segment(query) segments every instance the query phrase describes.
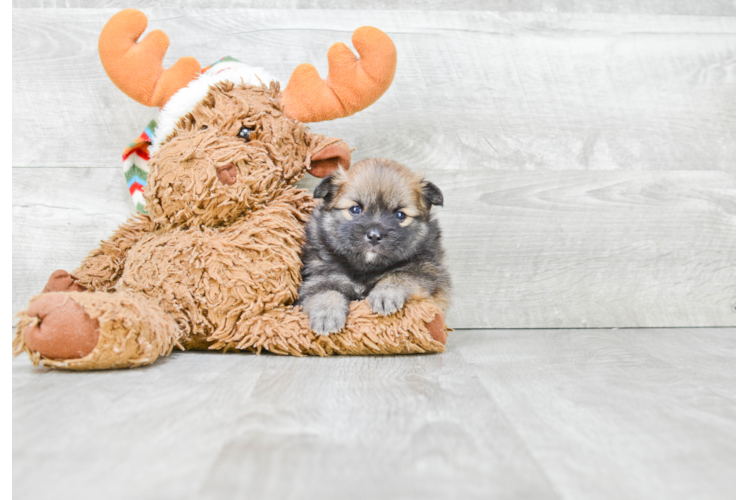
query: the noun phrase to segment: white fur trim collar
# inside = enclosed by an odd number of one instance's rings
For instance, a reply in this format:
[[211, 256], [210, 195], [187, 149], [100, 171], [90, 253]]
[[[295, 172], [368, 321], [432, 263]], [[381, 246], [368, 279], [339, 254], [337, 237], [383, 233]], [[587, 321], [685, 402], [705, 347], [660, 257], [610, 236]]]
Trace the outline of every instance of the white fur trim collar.
[[189, 113], [204, 99], [212, 85], [224, 81], [228, 81], [239, 84], [259, 85], [263, 82], [267, 86], [273, 78], [262, 68], [254, 68], [236, 61], [224, 61], [214, 65], [186, 86], [175, 93], [161, 110], [157, 119], [157, 127], [154, 135], [154, 139], [150, 149], [151, 154], [158, 150], [170, 134], [175, 130], [177, 122], [184, 116]]

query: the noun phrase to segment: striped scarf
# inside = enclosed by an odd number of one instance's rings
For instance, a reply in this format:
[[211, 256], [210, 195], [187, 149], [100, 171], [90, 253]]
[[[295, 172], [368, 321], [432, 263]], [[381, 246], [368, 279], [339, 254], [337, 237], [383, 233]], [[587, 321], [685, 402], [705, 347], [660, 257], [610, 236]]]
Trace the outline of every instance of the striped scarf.
[[148, 161], [150, 161], [149, 148], [152, 143], [156, 127], [156, 121], [152, 120], [148, 125], [144, 132], [134, 141], [130, 143], [123, 153], [123, 167], [129, 191], [131, 195], [137, 211], [141, 213], [147, 214], [143, 193], [149, 171]]

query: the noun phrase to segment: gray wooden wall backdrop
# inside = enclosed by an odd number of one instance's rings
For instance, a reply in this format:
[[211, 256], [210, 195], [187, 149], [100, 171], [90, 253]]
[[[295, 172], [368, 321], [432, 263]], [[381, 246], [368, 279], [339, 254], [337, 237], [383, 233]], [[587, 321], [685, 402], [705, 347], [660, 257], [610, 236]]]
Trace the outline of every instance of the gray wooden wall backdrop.
[[165, 65], [190, 54], [206, 65], [227, 54], [266, 68], [284, 83], [297, 63], [312, 62], [326, 75], [326, 50], [335, 41], [350, 43], [351, 32], [360, 25], [375, 25], [390, 35], [400, 51], [397, 75], [391, 89], [371, 108], [344, 120], [311, 125], [313, 131], [344, 138], [356, 149], [354, 160], [375, 156], [393, 158], [425, 174], [445, 191], [445, 207], [439, 212], [455, 288], [449, 323], [457, 328], [546, 327], [713, 326], [735, 325], [735, 22], [733, 2], [662, 1], [656, 2], [553, 1], [369, 2], [310, 1], [312, 9], [292, 10], [298, 1], [185, 1], [179, 9], [159, 8], [156, 1], [13, 1], [13, 309], [19, 311], [56, 268], [70, 269], [126, 218], [132, 209], [118, 160], [122, 150], [156, 114], [122, 95], [107, 78], [97, 58], [97, 38], [102, 25], [120, 8], [134, 6], [146, 11], [152, 28], [162, 28], [172, 39]]

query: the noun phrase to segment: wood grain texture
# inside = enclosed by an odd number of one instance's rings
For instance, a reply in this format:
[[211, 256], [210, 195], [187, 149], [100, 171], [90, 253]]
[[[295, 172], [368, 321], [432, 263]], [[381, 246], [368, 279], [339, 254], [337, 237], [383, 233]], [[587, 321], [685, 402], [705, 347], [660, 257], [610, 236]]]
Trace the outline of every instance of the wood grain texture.
[[13, 314], [26, 309], [29, 299], [41, 291], [51, 273], [56, 269], [74, 270], [84, 258], [116, 229], [134, 210], [121, 169], [85, 169], [13, 169], [14, 206], [13, 211]]
[[[459, 173], [433, 171], [427, 176], [444, 192], [445, 206], [439, 212], [448, 264], [454, 283], [453, 304], [448, 314], [449, 325], [456, 328], [503, 328], [625, 326], [731, 326], [735, 324], [735, 196], [733, 175], [721, 172], [602, 172], [580, 171], [556, 172], [505, 172], [467, 168]], [[59, 268], [70, 270], [130, 214], [132, 207], [120, 169], [13, 168], [13, 311], [24, 309], [29, 298], [40, 291], [51, 272]], [[312, 179], [304, 179], [304, 187], [314, 186]]]
[[65, 373], [33, 368], [26, 357], [13, 360], [13, 498], [106, 498], [110, 499], [213, 498], [369, 498], [614, 499], [727, 499], [735, 496], [735, 329], [722, 329], [499, 331], [453, 332], [447, 354], [428, 356], [373, 358], [294, 359], [236, 354], [176, 353], [150, 367], [117, 372]]
[[449, 315], [457, 327], [536, 327], [547, 324], [556, 327], [631, 326], [729, 326], [735, 323], [735, 244], [734, 181], [731, 175], [715, 172], [601, 172], [493, 173], [474, 171], [470, 174], [430, 176], [445, 189], [445, 208], [442, 213], [448, 262], [455, 279], [455, 303]]
[[[731, 0], [711, 0], [707, 2], [695, 0], [655, 0], [644, 2], [633, 0], [611, 2], [607, 0], [466, 0], [457, 3], [453, 0], [180, 0], [180, 8], [238, 8], [283, 9], [379, 9], [406, 10], [470, 10], [512, 12], [595, 12], [625, 14], [660, 14], [730, 16], [735, 16], [735, 2]], [[13, 8], [149, 8], [158, 7], [163, 3], [158, 0], [13, 0]]]
[[[266, 368], [248, 403], [252, 409], [249, 418], [236, 427], [233, 438], [216, 459], [199, 491], [202, 498], [241, 499], [251, 490], [261, 498], [458, 498], [556, 498], [542, 474], [493, 401], [456, 352], [443, 356], [410, 357], [404, 361], [394, 358], [369, 358], [335, 359], [330, 365], [318, 360], [305, 360], [294, 365], [278, 360]], [[294, 469], [292, 482], [284, 471], [287, 467]], [[235, 470], [247, 470], [247, 475], [237, 475]]]
[[[390, 34], [399, 50], [398, 73], [390, 90], [369, 109], [347, 119], [312, 125], [314, 131], [344, 138], [364, 156], [386, 156], [429, 171], [461, 169], [465, 164], [498, 170], [735, 170], [735, 18], [689, 15], [618, 14], [601, 13], [392, 11], [388, 10], [311, 10], [169, 9], [148, 8], [151, 29], [162, 28], [173, 40], [165, 63], [170, 66], [179, 56], [192, 55], [206, 65], [227, 54], [265, 68], [285, 83], [296, 64], [312, 62], [326, 75], [326, 51], [334, 42], [347, 41], [357, 26], [372, 24]], [[13, 13], [13, 166], [114, 166], [123, 148], [142, 131], [154, 113], [122, 95], [106, 77], [95, 52], [100, 28], [117, 9], [16, 9]]]
[[[290, 359], [271, 356], [200, 354], [176, 355], [143, 370], [80, 374], [54, 372], [43, 374], [24, 363], [14, 365], [16, 399], [14, 493], [19, 498], [41, 498], [53, 494], [57, 498], [218, 498], [223, 499], [328, 498], [453, 498], [460, 492], [471, 498], [557, 498], [490, 396], [457, 353], [440, 356], [367, 358], [363, 357]], [[52, 425], [47, 410], [57, 407]]]
[[460, 332], [459, 351], [515, 427], [561, 498], [576, 499], [684, 498], [709, 500], [735, 498], [735, 429], [736, 407], [735, 376], [735, 331], [731, 329], [650, 330], [587, 331], [569, 330], [518, 332]]
[[[228, 53], [265, 68], [284, 82], [298, 62], [313, 62], [325, 75], [327, 47], [338, 41], [348, 41], [354, 28], [369, 23], [389, 32], [399, 49], [398, 73], [391, 89], [369, 109], [346, 119], [311, 125], [313, 131], [344, 138], [357, 149], [353, 158], [389, 157], [423, 173], [445, 191], [446, 207], [440, 213], [455, 288], [449, 322], [457, 328], [624, 326], [727, 326], [735, 325], [735, 19], [719, 10], [701, 12], [694, 2], [677, 3], [688, 11], [676, 12], [675, 3], [622, 3], [618, 12], [603, 11], [598, 3], [555, 2], [546, 4], [498, 5], [495, 11], [465, 11], [181, 9], [145, 8], [153, 28], [165, 29], [173, 41], [165, 65], [190, 54], [206, 64]], [[13, 101], [13, 308], [20, 311], [56, 268], [71, 269], [132, 210], [118, 166], [122, 149], [155, 114], [121, 94], [104, 74], [95, 51], [99, 30], [117, 8], [13, 10]]]

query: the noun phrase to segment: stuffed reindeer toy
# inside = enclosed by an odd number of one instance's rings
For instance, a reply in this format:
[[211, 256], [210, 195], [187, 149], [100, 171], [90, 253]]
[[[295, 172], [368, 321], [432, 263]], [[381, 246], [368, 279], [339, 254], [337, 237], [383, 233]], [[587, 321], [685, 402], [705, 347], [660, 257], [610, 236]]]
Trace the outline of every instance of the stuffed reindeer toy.
[[350, 165], [350, 150], [343, 141], [311, 133], [304, 123], [342, 118], [368, 107], [386, 91], [395, 75], [396, 50], [390, 38], [372, 26], [355, 30], [352, 39], [360, 60], [343, 43], [334, 44], [328, 53], [329, 75], [324, 81], [311, 64], [297, 66], [284, 90], [263, 71], [227, 57], [203, 70], [195, 58], [183, 57], [167, 70], [161, 68], [169, 37], [156, 30], [137, 43], [147, 25], [147, 16], [136, 10], [123, 10], [111, 18], [102, 30], [99, 42], [100, 59], [111, 80], [126, 94], [143, 105], [160, 107], [158, 119], [124, 153], [126, 176], [138, 211], [71, 272], [54, 271], [42, 293], [32, 298], [27, 310], [20, 313], [14, 340], [14, 353], [27, 352], [34, 364], [63, 369], [83, 370], [133, 367], [152, 363], [174, 349], [268, 352], [285, 355], [384, 354], [443, 352], [447, 334], [442, 311], [429, 300], [412, 300], [398, 313], [386, 317], [372, 313], [366, 301], [353, 302], [344, 330], [337, 334], [319, 337], [310, 330], [307, 316], [294, 304], [299, 286], [304, 225], [315, 204], [310, 194], [294, 185], [307, 171], [318, 178]]

